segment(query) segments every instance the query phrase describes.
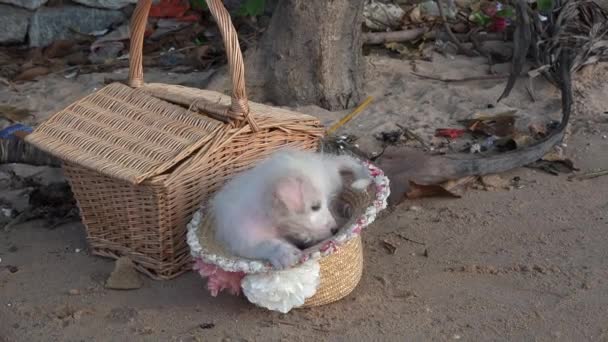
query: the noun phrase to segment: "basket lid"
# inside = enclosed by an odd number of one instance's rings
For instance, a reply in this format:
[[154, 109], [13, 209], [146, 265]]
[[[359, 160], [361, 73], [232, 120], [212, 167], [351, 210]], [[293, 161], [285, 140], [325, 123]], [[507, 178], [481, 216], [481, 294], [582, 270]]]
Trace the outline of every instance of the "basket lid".
[[[227, 132], [247, 133], [251, 131], [249, 127], [236, 128], [202, 114], [207, 112], [205, 103], [224, 105], [230, 101], [230, 97], [213, 91], [163, 84], [146, 84], [139, 88], [132, 88], [120, 83], [112, 83], [61, 110], [39, 125], [33, 132], [26, 136], [26, 141], [40, 149], [66, 162], [94, 170], [104, 175], [136, 184], [167, 171], [199, 150], [219, 139], [226, 139]], [[251, 108], [258, 121], [260, 129], [277, 128], [286, 131], [303, 131], [307, 134], [322, 136], [323, 130], [318, 119], [311, 116], [251, 102]]]
[[61, 110], [39, 125], [25, 140], [42, 150], [67, 162], [94, 170], [111, 177], [137, 184], [150, 177], [163, 173], [209, 142], [225, 127], [223, 123], [154, 97], [144, 91], [126, 86], [120, 83], [112, 83]]

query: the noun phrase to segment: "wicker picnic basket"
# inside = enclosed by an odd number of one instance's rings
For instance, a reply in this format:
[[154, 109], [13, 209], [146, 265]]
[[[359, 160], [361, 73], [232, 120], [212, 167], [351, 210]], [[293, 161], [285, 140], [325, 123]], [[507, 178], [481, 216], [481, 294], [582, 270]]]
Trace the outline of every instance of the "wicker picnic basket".
[[233, 174], [248, 168], [277, 149], [287, 146], [303, 149], [317, 149], [324, 128], [315, 117], [247, 101], [243, 60], [237, 35], [228, 13], [220, 0], [207, 0], [208, 7], [219, 26], [226, 50], [233, 89], [230, 97], [216, 92], [166, 84], [147, 84], [143, 82], [142, 54], [144, 34], [152, 0], [139, 0], [131, 20], [129, 86], [119, 83], [110, 84], [70, 105], [39, 125], [25, 140], [64, 161], [64, 170], [76, 198], [87, 233], [87, 238], [92, 254], [114, 258], [128, 255], [134, 262], [138, 270], [155, 279], [169, 279], [190, 270], [192, 261], [186, 240], [186, 226], [195, 210]]

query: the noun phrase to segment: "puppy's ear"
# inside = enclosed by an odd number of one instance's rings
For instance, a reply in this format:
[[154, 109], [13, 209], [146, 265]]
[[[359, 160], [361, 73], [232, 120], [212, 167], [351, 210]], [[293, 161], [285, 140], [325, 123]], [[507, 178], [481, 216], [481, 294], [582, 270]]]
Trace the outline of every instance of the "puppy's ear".
[[303, 189], [304, 183], [302, 179], [297, 177], [289, 176], [279, 179], [277, 182], [273, 193], [274, 197], [290, 211], [293, 212], [301, 212], [305, 210], [304, 206]]

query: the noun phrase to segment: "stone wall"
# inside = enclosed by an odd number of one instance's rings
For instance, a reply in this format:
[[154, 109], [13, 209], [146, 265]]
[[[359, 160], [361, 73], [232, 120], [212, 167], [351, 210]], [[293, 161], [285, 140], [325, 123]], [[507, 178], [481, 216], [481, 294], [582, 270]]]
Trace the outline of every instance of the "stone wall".
[[[127, 22], [137, 0], [71, 0], [39, 0], [0, 0], [0, 45], [15, 44], [26, 44], [32, 47], [44, 47], [50, 45], [54, 40], [69, 39], [80, 34], [92, 34], [98, 36], [106, 30]], [[245, 0], [224, 0], [224, 4], [231, 13], [235, 14]], [[267, 6], [267, 14], [271, 13], [278, 0], [266, 0]], [[153, 0], [154, 4], [160, 0]]]
[[127, 20], [136, 0], [73, 0], [73, 2], [64, 2], [60, 5], [50, 7], [46, 0], [0, 0], [0, 45], [11, 44], [26, 44], [32, 47], [46, 47], [56, 40], [72, 38], [80, 34], [90, 34], [102, 31]]

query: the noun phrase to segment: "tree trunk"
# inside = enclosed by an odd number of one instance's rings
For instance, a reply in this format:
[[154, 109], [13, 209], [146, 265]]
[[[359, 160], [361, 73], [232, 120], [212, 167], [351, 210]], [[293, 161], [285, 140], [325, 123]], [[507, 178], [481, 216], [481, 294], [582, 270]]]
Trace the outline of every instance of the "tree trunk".
[[256, 47], [248, 51], [246, 59], [247, 88], [260, 97], [264, 101], [270, 101], [277, 105], [296, 105], [315, 104], [329, 110], [339, 110], [349, 108], [357, 104], [361, 98], [361, 80], [363, 76], [362, 39], [361, 28], [364, 0], [281, 0], [277, 5], [267, 30]]

